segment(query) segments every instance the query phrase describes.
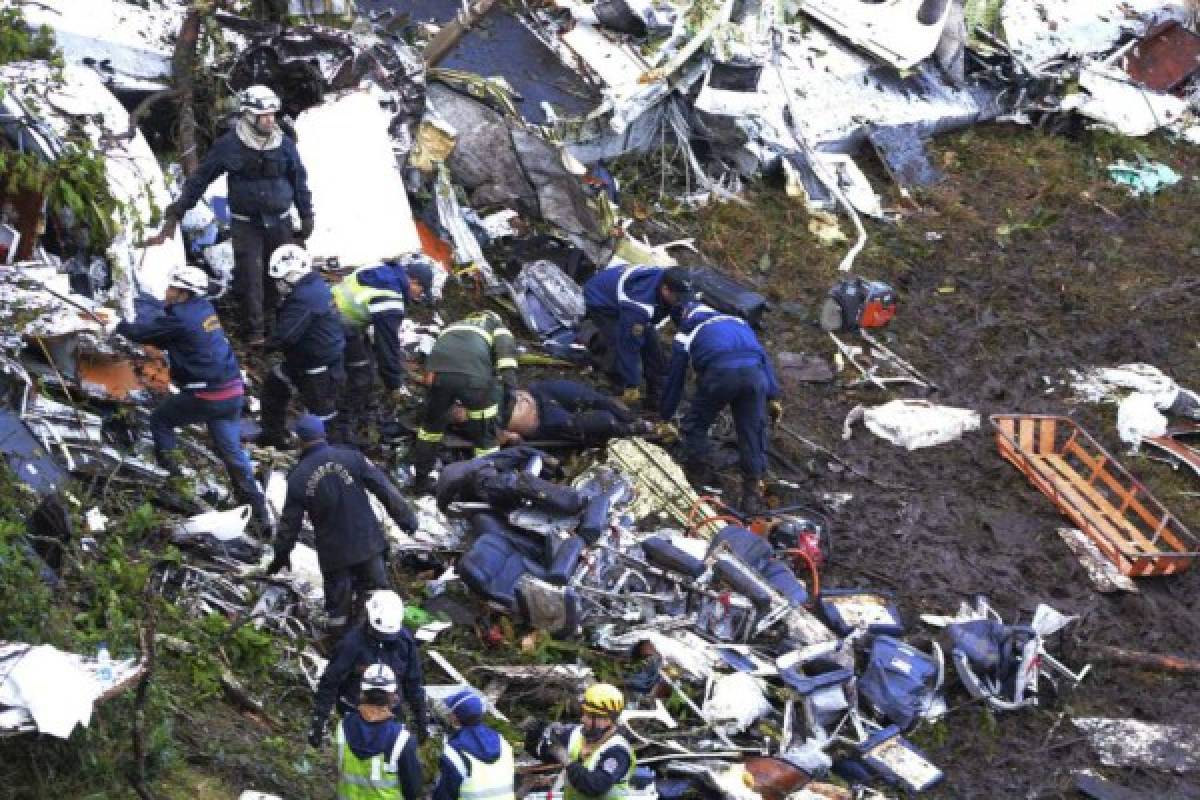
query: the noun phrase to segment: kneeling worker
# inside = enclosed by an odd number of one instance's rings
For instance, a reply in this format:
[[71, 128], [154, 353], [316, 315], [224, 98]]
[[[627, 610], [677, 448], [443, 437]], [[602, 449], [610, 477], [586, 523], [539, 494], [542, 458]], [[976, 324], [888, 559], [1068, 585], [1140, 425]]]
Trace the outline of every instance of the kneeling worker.
[[542, 759], [557, 761], [566, 766], [564, 800], [590, 800], [597, 797], [606, 800], [620, 800], [629, 794], [629, 783], [636, 766], [636, 758], [629, 743], [618, 731], [618, 717], [624, 709], [624, 698], [620, 689], [608, 683], [597, 683], [589, 687], [584, 694], [580, 725], [561, 729], [552, 734], [554, 740], [543, 752]]
[[452, 695], [446, 701], [452, 723], [457, 729], [447, 742], [439, 763], [440, 775], [431, 800], [513, 800], [515, 768], [512, 748], [497, 732], [483, 723], [484, 705], [482, 697], [469, 687]]
[[346, 715], [338, 726], [336, 737], [339, 773], [337, 796], [340, 800], [418, 800], [422, 783], [422, 774], [415, 739], [395, 717], [392, 712], [397, 686], [396, 676], [386, 664], [377, 663], [364, 670], [361, 685], [361, 696], [357, 708]]

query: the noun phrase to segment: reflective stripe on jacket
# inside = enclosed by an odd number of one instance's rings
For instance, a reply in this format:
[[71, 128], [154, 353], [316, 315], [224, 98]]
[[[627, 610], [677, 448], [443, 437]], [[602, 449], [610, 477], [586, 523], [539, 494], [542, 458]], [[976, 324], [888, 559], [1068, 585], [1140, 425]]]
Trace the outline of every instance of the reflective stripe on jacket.
[[339, 723], [336, 736], [339, 776], [337, 791], [337, 800], [399, 800], [403, 797], [397, 773], [397, 763], [410, 737], [408, 730], [400, 731], [385, 761], [383, 753], [364, 759], [358, 758], [346, 740], [343, 725]]
[[495, 762], [490, 764], [451, 746], [445, 748], [443, 755], [458, 771], [462, 777], [462, 781], [458, 796], [460, 800], [515, 800], [514, 787], [515, 765], [511, 746], [501, 738], [501, 753]]
[[636, 768], [636, 755], [626, 739], [619, 734], [615, 734], [585, 758], [582, 758], [585, 741], [582, 732], [582, 726], [578, 726], [572, 731], [568, 741], [567, 752], [568, 758], [573, 762], [580, 762], [589, 770], [596, 770], [604, 752], [618, 746], [628, 752], [630, 761], [628, 769], [623, 778], [612, 786], [608, 792], [598, 798], [583, 795], [568, 782], [564, 788], [564, 800], [624, 800], [630, 792], [629, 782]]
[[392, 312], [403, 314], [405, 310], [404, 294], [395, 290], [371, 287], [363, 284], [360, 280], [360, 274], [367, 270], [373, 270], [377, 267], [363, 267], [348, 276], [332, 290], [335, 304], [346, 323], [353, 327], [362, 328], [369, 324], [373, 314]]

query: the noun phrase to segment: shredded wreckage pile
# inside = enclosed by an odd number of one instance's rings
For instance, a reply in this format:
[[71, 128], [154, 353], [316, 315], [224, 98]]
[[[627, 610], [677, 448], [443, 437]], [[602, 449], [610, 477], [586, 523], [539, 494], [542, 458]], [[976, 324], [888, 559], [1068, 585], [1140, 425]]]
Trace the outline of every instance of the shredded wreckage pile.
[[[668, 250], [612, 233], [625, 226], [600, 160], [663, 148], [682, 154], [689, 203], [736, 197], [743, 178], [778, 168], [813, 210], [849, 213], [860, 236], [842, 264], [847, 269], [866, 238], [857, 215], [886, 216], [877, 195], [847, 155], [868, 141], [903, 188], [940, 180], [920, 141], [940, 131], [1001, 117], [1048, 125], [1073, 114], [1135, 137], [1165, 127], [1200, 142], [1194, 114], [1195, 35], [1183, 3], [1027, 0], [751, 3], [568, 2], [518, 11], [498, 8], [521, 45], [480, 75], [427, 64], [434, 49], [451, 64], [466, 57], [441, 37], [489, 13], [486, 0], [444, 23], [423, 58], [391, 32], [403, 20], [383, 11], [349, 32], [313, 24], [281, 29], [219, 12], [214, 16], [235, 55], [205, 55], [232, 90], [257, 82], [279, 87], [309, 170], [319, 225], [308, 245], [327, 275], [422, 249], [462, 283], [513, 309], [549, 356], [573, 361], [582, 313], [579, 263], [674, 263]], [[919, 633], [884, 592], [820, 586], [821, 570], [833, 554], [836, 498], [823, 498], [824, 509], [782, 508], [754, 521], [693, 490], [665, 450], [634, 437], [566, 463], [528, 446], [445, 467], [435, 496], [417, 498], [420, 529], [410, 537], [386, 523], [399, 563], [441, 574], [427, 586], [430, 610], [458, 581], [490, 610], [628, 662], [626, 729], [638, 748], [640, 796], [678, 796], [690, 790], [729, 798], [842, 797], [869, 785], [916, 793], [940, 782], [942, 774], [904, 734], [946, 712], [952, 673], [970, 697], [1000, 712], [1029, 707], [1085, 679], [1046, 650], [1071, 619], [1042, 604], [1029, 619], [1007, 622], [982, 599], [922, 620], [942, 634]], [[120, 206], [102, 251], [91, 246], [85, 217], [28, 189], [7, 187], [0, 236], [5, 456], [15, 475], [43, 500], [30, 531], [44, 541], [70, 475], [95, 492], [157, 489], [165, 479], [143, 432], [147, 402], [168, 389], [162, 355], [104, 338], [93, 312], [105, 301], [128, 311], [162, 296], [167, 268], [187, 257], [204, 262], [225, 286], [233, 263], [222, 181], [184, 221], [185, 237], [143, 250], [137, 243], [172, 195], [138, 120], [117, 98], [154, 104], [170, 84], [175, 36], [198, 12], [170, 2], [147, 9], [113, 0], [95, 0], [82, 15], [66, 0], [25, 5], [28, 21], [53, 27], [67, 65], [11, 64], [0, 68], [3, 145], [53, 163], [84, 142], [105, 156], [107, 189]], [[999, 450], [1073, 521], [1063, 536], [1104, 590], [1133, 589], [1132, 576], [1180, 572], [1197, 553], [1191, 534], [1084, 431], [1063, 417], [993, 417]], [[294, 642], [295, 671], [314, 684], [324, 662], [308, 642], [320, 634], [321, 580], [313, 550], [300, 544], [285, 579], [244, 580], [268, 555], [246, 531], [248, 510], [233, 508], [208, 448], [189, 437], [187, 469], [196, 491], [164, 500], [182, 518], [171, 537], [191, 555], [155, 575], [157, 589], [191, 613], [245, 617]], [[3, 646], [0, 730], [65, 735], [104, 698], [136, 682], [143, 665], [13, 643]], [[1170, 427], [1160, 412], [1196, 419], [1195, 395], [1145, 365], [1080, 375], [1077, 391], [1098, 401], [1132, 388], [1118, 415], [1121, 437], [1198, 467], [1188, 425]], [[909, 449], [949, 441], [979, 426], [978, 414], [916, 400], [856, 410], [871, 431]], [[468, 671], [496, 702], [509, 685], [534, 686], [562, 701], [593, 679], [589, 666], [482, 666]], [[1107, 765], [1160, 765], [1145, 743], [1195, 733], [1132, 727], [1132, 720], [1076, 719]], [[868, 383], [930, 385], [917, 370], [863, 331], [867, 351], [833, 340]], [[759, 321], [766, 304], [710, 275], [710, 300]], [[286, 456], [258, 450], [257, 463], [274, 512], [282, 505]], [[529, 237], [530, 222], [575, 261], [510, 258]], [[403, 343], [415, 359], [438, 326], [408, 326]], [[1170, 757], [1175, 768], [1197, 769], [1196, 748], [1182, 741]], [[50, 674], [78, 676], [69, 695], [46, 691]], [[424, 620], [417, 637], [431, 643], [450, 623]], [[103, 536], [105, 519], [89, 513], [89, 539]], [[548, 786], [528, 768], [524, 788]], [[453, 682], [466, 679], [431, 651]]]

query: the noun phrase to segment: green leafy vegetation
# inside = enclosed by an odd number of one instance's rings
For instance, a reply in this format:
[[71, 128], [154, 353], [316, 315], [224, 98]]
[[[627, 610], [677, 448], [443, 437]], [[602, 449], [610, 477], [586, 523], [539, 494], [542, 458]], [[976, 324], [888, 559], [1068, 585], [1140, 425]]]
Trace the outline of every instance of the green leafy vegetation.
[[26, 60], [45, 60], [61, 64], [61, 57], [56, 49], [53, 31], [44, 25], [35, 30], [30, 29], [20, 8], [5, 8], [0, 11], [0, 64]]

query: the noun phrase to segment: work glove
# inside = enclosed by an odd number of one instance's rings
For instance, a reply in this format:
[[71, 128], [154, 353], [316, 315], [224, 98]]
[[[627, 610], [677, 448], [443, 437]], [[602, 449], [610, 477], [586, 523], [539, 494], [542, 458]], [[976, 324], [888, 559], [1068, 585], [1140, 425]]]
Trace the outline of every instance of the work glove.
[[311, 725], [308, 737], [308, 743], [314, 748], [320, 748], [323, 743], [325, 735], [325, 718], [315, 713], [311, 721]]
[[622, 401], [627, 405], [632, 406], [640, 402], [642, 397], [640, 387], [626, 387], [621, 396]]
[[297, 238], [303, 243], [307, 241], [311, 236], [313, 234], [315, 222], [313, 216], [306, 216], [301, 218], [301, 228]]
[[265, 573], [268, 577], [276, 574], [286, 566], [290, 569], [290, 554], [284, 553], [280, 553], [275, 555], [271, 562], [267, 567]]
[[670, 444], [678, 441], [680, 437], [678, 428], [670, 422], [666, 421], [661, 421], [653, 425], [653, 432], [665, 443]]
[[92, 314], [100, 325], [102, 331], [105, 336], [112, 336], [121, 320], [120, 316], [108, 308], [98, 308]]
[[777, 425], [783, 417], [784, 409], [782, 402], [778, 400], [771, 400], [768, 405], [768, 411], [770, 420], [773, 425]]
[[558, 763], [564, 765], [570, 764], [570, 759], [565, 747], [557, 743], [553, 743], [546, 746], [543, 750], [546, 759], [552, 763]]
[[407, 408], [413, 397], [412, 393], [406, 386], [401, 386], [393, 389], [389, 393], [389, 400], [395, 406], [401, 408]]

